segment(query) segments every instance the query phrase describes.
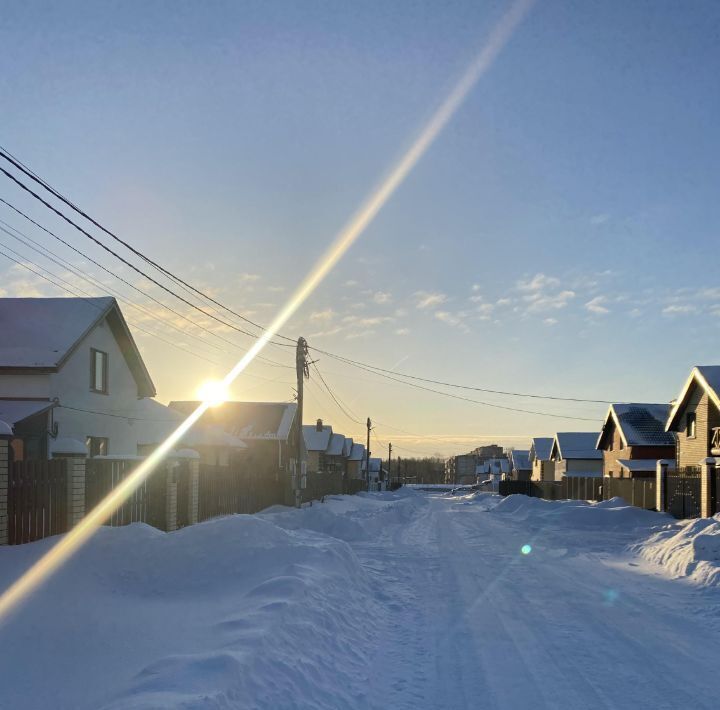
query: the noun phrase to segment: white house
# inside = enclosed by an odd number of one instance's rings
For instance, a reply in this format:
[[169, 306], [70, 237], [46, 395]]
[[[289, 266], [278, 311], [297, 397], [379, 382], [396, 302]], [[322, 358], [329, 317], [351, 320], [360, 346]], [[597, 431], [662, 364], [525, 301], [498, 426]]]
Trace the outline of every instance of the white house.
[[[94, 298], [0, 298], [0, 419], [11, 426], [16, 438], [11, 442], [15, 459], [41, 459], [51, 456], [55, 442], [73, 440], [85, 445], [90, 455], [137, 455], [159, 443], [175, 428], [181, 419], [179, 415], [151, 398], [156, 394], [155, 387], [118, 305], [113, 297]], [[202, 444], [240, 449], [245, 445], [239, 439], [219, 441], [217, 432], [195, 427], [184, 446]]]

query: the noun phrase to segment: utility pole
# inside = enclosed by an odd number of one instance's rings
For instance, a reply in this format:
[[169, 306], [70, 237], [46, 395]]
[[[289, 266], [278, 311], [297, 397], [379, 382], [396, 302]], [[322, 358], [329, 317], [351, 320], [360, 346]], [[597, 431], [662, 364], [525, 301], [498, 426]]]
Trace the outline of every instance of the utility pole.
[[307, 341], [302, 337], [299, 337], [297, 342], [296, 353], [297, 397], [297, 411], [298, 433], [296, 459], [293, 475], [295, 502], [297, 508], [301, 507], [302, 498], [304, 441], [303, 438], [303, 411], [304, 379], [309, 378], [308, 351]]
[[366, 422], [367, 430], [366, 458], [366, 476], [367, 490], [370, 491], [370, 471], [369, 467], [370, 451], [370, 435], [372, 426], [370, 417], [368, 417]]
[[401, 482], [401, 458], [402, 457], [398, 456], [397, 463], [397, 482], [398, 488], [402, 485]]
[[389, 489], [391, 478], [391, 463], [392, 447], [392, 443], [388, 443], [388, 465], [387, 476], [388, 480], [387, 484], [388, 488]]

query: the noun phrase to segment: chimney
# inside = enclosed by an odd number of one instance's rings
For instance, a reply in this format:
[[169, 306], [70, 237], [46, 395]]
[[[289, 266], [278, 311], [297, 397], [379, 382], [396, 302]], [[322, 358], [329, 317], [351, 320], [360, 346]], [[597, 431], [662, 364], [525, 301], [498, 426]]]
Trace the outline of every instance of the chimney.
[[318, 432], [322, 432], [323, 428], [323, 423], [322, 419], [317, 419], [316, 426], [316, 431]]

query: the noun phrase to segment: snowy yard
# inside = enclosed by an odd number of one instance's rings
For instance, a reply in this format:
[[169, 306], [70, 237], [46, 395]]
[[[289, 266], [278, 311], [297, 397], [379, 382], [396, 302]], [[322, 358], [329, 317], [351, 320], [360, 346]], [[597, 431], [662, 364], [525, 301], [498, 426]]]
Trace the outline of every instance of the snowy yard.
[[[260, 515], [222, 518], [166, 535], [144, 525], [101, 530], [92, 542], [0, 629], [3, 643], [0, 665], [0, 708], [79, 710], [93, 708], [359, 708], [716, 708], [720, 653], [720, 520], [683, 523], [613, 501], [594, 505], [477, 493], [461, 496], [404, 492], [335, 498], [302, 510], [274, 509]], [[50, 540], [0, 550], [0, 583], [5, 586], [54, 543]]]

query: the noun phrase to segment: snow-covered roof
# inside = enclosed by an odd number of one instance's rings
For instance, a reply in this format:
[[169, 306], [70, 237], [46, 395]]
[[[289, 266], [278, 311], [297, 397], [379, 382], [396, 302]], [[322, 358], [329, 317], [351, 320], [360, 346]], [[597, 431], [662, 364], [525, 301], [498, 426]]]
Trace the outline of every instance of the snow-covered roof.
[[197, 424], [186, 434], [182, 438], [183, 445], [190, 447], [205, 446], [215, 446], [239, 449], [247, 449], [246, 443], [237, 437], [224, 431], [220, 427], [214, 426], [205, 426], [201, 424]]
[[345, 437], [344, 441], [343, 450], [343, 454], [346, 458], [350, 456], [352, 449], [354, 443], [352, 438]]
[[529, 456], [529, 450], [519, 450], [515, 449], [510, 452], [510, 456], [513, 470], [530, 470], [531, 466]]
[[[227, 432], [245, 441], [258, 440], [287, 440], [297, 411], [297, 403], [275, 402], [251, 402], [229, 401], [208, 410], [201, 419], [202, 423], [217, 425]], [[171, 401], [169, 407], [185, 415], [189, 415], [201, 403], [197, 401]]]
[[602, 452], [596, 449], [598, 434], [593, 432], [558, 432], [555, 436], [552, 453], [557, 450], [561, 460], [578, 459], [595, 460], [602, 459]]
[[666, 431], [675, 431], [678, 416], [683, 409], [687, 399], [692, 390], [694, 385], [700, 386], [708, 395], [709, 399], [720, 409], [720, 366], [713, 365], [711, 366], [696, 366], [693, 368], [668, 416], [666, 427]]
[[10, 371], [32, 369], [55, 371], [60, 368], [86, 335], [100, 322], [107, 318], [108, 324], [121, 349], [136, 382], [140, 396], [155, 396], [155, 388], [117, 303], [113, 297], [92, 298], [0, 298], [0, 371], [6, 370]]
[[4, 421], [13, 427], [18, 423], [28, 418], [48, 410], [56, 406], [54, 402], [46, 401], [16, 400], [4, 400], [0, 399], [0, 420]]
[[319, 432], [316, 425], [303, 425], [302, 429], [306, 448], [309, 451], [327, 451], [332, 433], [332, 427], [328, 425], [323, 425]]
[[[370, 473], [379, 473], [382, 468], [382, 459], [378, 457], [379, 458], [373, 457], [369, 457], [369, 469]], [[365, 470], [365, 466], [363, 462], [363, 470]]]
[[364, 460], [365, 456], [365, 446], [362, 444], [354, 443], [349, 457], [348, 457], [350, 461], [360, 461]]
[[510, 461], [506, 458], [495, 457], [486, 460], [476, 466], [476, 474], [510, 473]]
[[531, 446], [536, 459], [542, 461], [549, 460], [554, 440], [552, 437], [533, 437]]
[[616, 425], [625, 446], [675, 446], [674, 436], [665, 430], [667, 420], [670, 408], [669, 404], [655, 403], [619, 403], [611, 405], [606, 416], [605, 422], [596, 444], [596, 448], [601, 449], [611, 421]]
[[657, 459], [618, 459], [618, 463], [624, 468], [631, 472], [654, 472], [657, 468]]
[[344, 447], [345, 439], [344, 435], [340, 434], [333, 433], [330, 438], [329, 444], [326, 450], [326, 454], [334, 456], [342, 456]]
[[85, 443], [73, 438], [59, 437], [56, 439], [51, 439], [49, 445], [49, 451], [51, 455], [84, 456], [88, 456], [88, 450]]

